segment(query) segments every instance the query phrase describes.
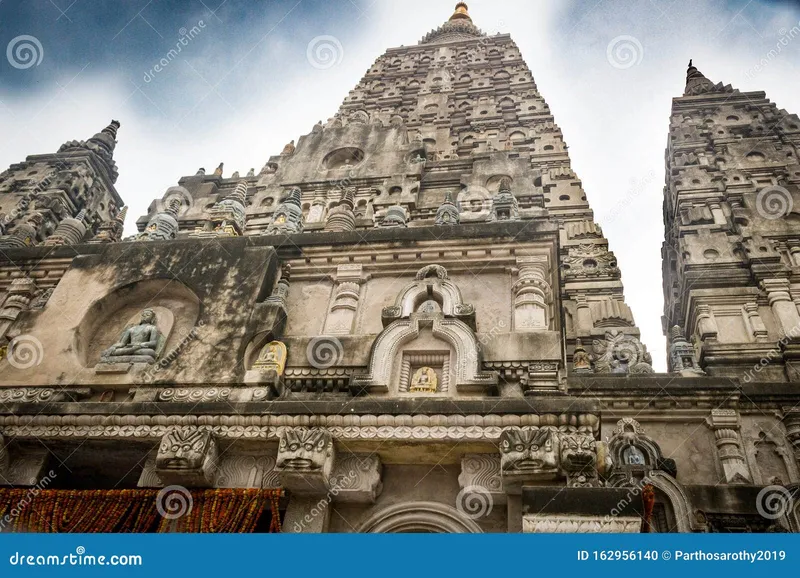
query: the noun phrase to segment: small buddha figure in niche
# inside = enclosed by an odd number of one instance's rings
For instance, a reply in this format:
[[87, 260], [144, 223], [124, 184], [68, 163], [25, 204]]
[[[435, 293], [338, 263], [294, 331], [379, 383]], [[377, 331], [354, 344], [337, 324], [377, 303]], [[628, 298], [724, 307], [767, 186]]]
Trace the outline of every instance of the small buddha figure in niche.
[[253, 368], [263, 371], [275, 371], [278, 375], [282, 375], [285, 365], [287, 352], [285, 344], [279, 341], [272, 341], [265, 345], [261, 350], [257, 359], [253, 364]]
[[631, 445], [623, 450], [623, 460], [626, 465], [646, 465], [646, 460], [644, 454], [635, 446]]
[[160, 343], [163, 337], [156, 325], [156, 313], [150, 308], [141, 311], [139, 323], [125, 329], [119, 341], [103, 352], [100, 360], [107, 363], [124, 362], [134, 362], [155, 363]]
[[417, 392], [434, 393], [437, 391], [438, 381], [435, 371], [429, 367], [421, 367], [414, 373], [409, 390], [411, 392]]

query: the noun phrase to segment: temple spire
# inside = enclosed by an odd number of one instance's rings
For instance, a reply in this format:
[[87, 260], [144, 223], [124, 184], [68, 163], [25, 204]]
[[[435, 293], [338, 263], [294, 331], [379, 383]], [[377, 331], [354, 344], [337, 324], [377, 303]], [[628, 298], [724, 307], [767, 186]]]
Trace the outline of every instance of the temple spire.
[[691, 96], [711, 92], [734, 92], [734, 89], [729, 85], [724, 85], [721, 83], [714, 83], [703, 75], [693, 64], [693, 61], [690, 59], [687, 71], [686, 85], [684, 92], [684, 96]]
[[455, 11], [449, 20], [451, 21], [460, 19], [464, 19], [472, 21], [470, 16], [468, 12], [468, 5], [464, 2], [458, 2], [455, 7]]

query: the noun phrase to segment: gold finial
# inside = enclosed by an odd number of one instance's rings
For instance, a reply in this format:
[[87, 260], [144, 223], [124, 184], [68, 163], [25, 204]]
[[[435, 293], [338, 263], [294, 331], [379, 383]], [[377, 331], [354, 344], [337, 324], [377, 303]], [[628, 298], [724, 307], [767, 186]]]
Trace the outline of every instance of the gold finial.
[[464, 2], [458, 2], [456, 5], [454, 14], [451, 16], [450, 20], [461, 19], [467, 19], [472, 20], [468, 12], [468, 5]]

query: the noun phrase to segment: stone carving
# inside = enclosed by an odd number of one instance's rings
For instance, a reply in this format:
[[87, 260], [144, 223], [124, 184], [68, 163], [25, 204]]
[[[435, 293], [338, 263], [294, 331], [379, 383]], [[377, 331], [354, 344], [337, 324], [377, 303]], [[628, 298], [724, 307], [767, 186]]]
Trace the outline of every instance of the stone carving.
[[301, 190], [295, 187], [289, 193], [285, 200], [278, 206], [273, 215], [273, 220], [264, 233], [268, 235], [277, 234], [286, 234], [301, 233], [304, 227], [303, 222], [303, 215], [301, 205]]
[[289, 143], [285, 145], [281, 153], [281, 156], [290, 156], [294, 154], [295, 150], [295, 142], [293, 138]]
[[621, 516], [586, 516], [567, 514], [532, 514], [523, 516], [523, 532], [528, 533], [634, 533], [640, 532], [642, 521], [640, 517], [636, 516], [625, 517]]
[[[0, 451], [0, 486], [4, 485], [17, 487], [24, 486], [35, 486], [41, 483], [45, 485], [50, 482], [55, 475], [53, 470], [47, 471], [48, 458], [50, 454], [46, 448], [17, 448], [12, 458], [11, 453], [8, 448], [8, 440], [4, 441], [0, 435], [0, 443], [3, 447]], [[6, 466], [4, 469], [2, 453], [6, 452]]]
[[489, 494], [494, 504], [505, 504], [507, 500], [507, 495], [504, 491], [501, 475], [500, 456], [495, 454], [466, 454], [461, 461], [461, 472], [458, 479], [461, 490], [469, 488], [476, 492]]
[[739, 416], [737, 410], [721, 409], [715, 409], [707, 419], [708, 426], [713, 430], [716, 442], [718, 456], [722, 471], [724, 482], [734, 484], [751, 484], [753, 480], [745, 459], [740, 431]]
[[606, 332], [605, 341], [593, 340], [594, 360], [594, 367], [595, 373], [625, 373], [638, 374], [654, 372], [651, 364], [652, 358], [638, 338], [623, 333], [618, 330], [610, 330]]
[[394, 205], [389, 207], [379, 225], [381, 227], [406, 227], [407, 225], [408, 215], [406, 209], [399, 205]]
[[501, 434], [500, 439], [501, 469], [504, 480], [517, 478], [527, 480], [548, 480], [558, 477], [558, 468], [559, 452], [557, 435], [552, 428], [546, 428], [525, 430], [517, 427], [504, 428]]
[[674, 325], [671, 331], [671, 340], [669, 352], [670, 356], [670, 366], [673, 373], [678, 373], [685, 376], [700, 375], [706, 375], [697, 362], [693, 345], [686, 340], [679, 325]]
[[608, 476], [608, 484], [612, 486], [625, 486], [633, 484], [645, 477], [651, 477], [654, 472], [661, 471], [673, 478], [677, 475], [677, 468], [674, 460], [664, 457], [658, 444], [646, 435], [640, 424], [634, 418], [624, 418], [619, 420], [611, 438], [608, 443], [608, 454], [612, 465], [609, 469]]
[[136, 236], [134, 240], [141, 241], [152, 241], [171, 240], [176, 238], [179, 228], [179, 224], [177, 219], [179, 210], [181, 206], [181, 200], [177, 198], [173, 198], [168, 201], [167, 206], [163, 211], [158, 213], [151, 218], [144, 231]]
[[279, 341], [272, 341], [264, 346], [261, 350], [258, 357], [252, 367], [263, 372], [269, 371], [273, 371], [279, 376], [283, 374], [287, 355], [286, 345]]
[[80, 243], [86, 234], [87, 230], [85, 222], [86, 216], [86, 210], [82, 209], [75, 217], [67, 217], [59, 223], [53, 234], [46, 239], [44, 244], [48, 246], [72, 245]]
[[382, 490], [382, 466], [380, 458], [377, 454], [340, 454], [337, 458], [331, 475], [330, 486], [334, 501], [348, 503], [374, 503]]
[[422, 393], [434, 393], [437, 391], [438, 381], [435, 371], [429, 367], [421, 367], [414, 372], [409, 389], [409, 392]]
[[220, 388], [214, 387], [189, 387], [187, 388], [167, 388], [159, 391], [157, 397], [158, 401], [171, 402], [216, 402], [227, 401], [230, 397], [232, 389], [225, 387]]
[[443, 226], [458, 225], [460, 222], [460, 210], [458, 205], [453, 201], [450, 193], [448, 191], [443, 202], [438, 209], [436, 214], [434, 223], [438, 226]]
[[128, 206], [123, 206], [117, 215], [110, 221], [104, 222], [99, 226], [97, 234], [90, 242], [93, 243], [104, 243], [119, 242], [122, 238], [125, 220], [128, 210]]
[[511, 191], [511, 183], [509, 179], [505, 178], [501, 180], [498, 193], [493, 198], [488, 221], [511, 220], [519, 220], [519, 212], [518, 201]]
[[352, 187], [347, 187], [342, 191], [338, 205], [329, 210], [327, 217], [325, 227], [325, 231], [340, 232], [353, 231], [355, 227], [356, 218], [354, 210], [354, 196], [355, 192]]
[[581, 339], [577, 338], [576, 341], [573, 356], [573, 373], [592, 373], [591, 361], [590, 357], [583, 345]]
[[117, 342], [102, 353], [101, 358], [101, 363], [154, 363], [158, 356], [163, 350], [165, 343], [165, 338], [156, 325], [156, 313], [151, 309], [146, 309], [141, 312], [139, 323], [126, 328]]
[[549, 326], [549, 318], [548, 305], [552, 299], [551, 288], [546, 278], [548, 271], [547, 256], [517, 257], [517, 264], [519, 268], [518, 278], [512, 287], [514, 295], [514, 327], [516, 331], [527, 331], [546, 330]]
[[238, 183], [234, 191], [213, 206], [209, 212], [209, 217], [204, 226], [197, 229], [190, 235], [199, 237], [216, 236], [243, 236], [246, 225], [246, 214], [245, 210], [247, 190], [247, 181], [242, 180]]
[[174, 427], [168, 429], [161, 441], [156, 458], [156, 474], [165, 485], [181, 485], [189, 487], [209, 487], [213, 486], [218, 467], [218, 451], [216, 442], [213, 432], [193, 427]]
[[280, 487], [280, 482], [275, 469], [276, 457], [261, 455], [232, 455], [225, 453], [220, 459], [219, 471], [216, 478], [215, 487], [224, 488], [275, 488]]
[[326, 492], [330, 486], [330, 477], [334, 461], [335, 452], [333, 438], [327, 431], [317, 428], [285, 428], [280, 436], [276, 468], [280, 476], [283, 486], [295, 493], [302, 494], [314, 494]]
[[67, 401], [77, 401], [90, 393], [88, 389], [57, 389], [42, 387], [16, 388], [0, 387], [0, 403], [45, 403]]
[[215, 176], [222, 176], [223, 174], [223, 170], [224, 164], [222, 161], [214, 171], [213, 174]]
[[569, 435], [564, 435], [560, 436], [560, 465], [563, 470], [570, 473], [593, 473], [597, 466], [598, 452], [597, 443], [593, 435], [585, 433], [577, 433]]

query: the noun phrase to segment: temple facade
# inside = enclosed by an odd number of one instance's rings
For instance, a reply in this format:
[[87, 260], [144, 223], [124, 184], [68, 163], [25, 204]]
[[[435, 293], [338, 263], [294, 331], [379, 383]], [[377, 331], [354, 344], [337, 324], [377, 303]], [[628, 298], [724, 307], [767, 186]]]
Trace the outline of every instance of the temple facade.
[[[177, 493], [190, 502], [271, 491], [262, 515], [225, 531], [347, 532], [662, 532], [800, 531], [797, 493], [800, 469], [800, 222], [791, 207], [800, 190], [800, 120], [756, 94], [713, 83], [690, 65], [684, 96], [674, 100], [666, 158], [664, 284], [669, 373], [656, 373], [623, 292], [620, 269], [571, 164], [563, 136], [510, 35], [486, 35], [474, 24], [463, 2], [448, 20], [413, 46], [390, 49], [377, 59], [335, 113], [245, 175], [201, 168], [156, 198], [129, 238], [122, 233], [126, 210], [114, 185], [117, 120], [87, 141], [67, 142], [56, 154], [31, 156], [0, 174], [0, 486], [0, 532], [14, 505], [2, 493], [35, 487], [52, 493], [126, 490], [157, 502]], [[186, 523], [158, 527], [166, 532], [208, 528]]]

